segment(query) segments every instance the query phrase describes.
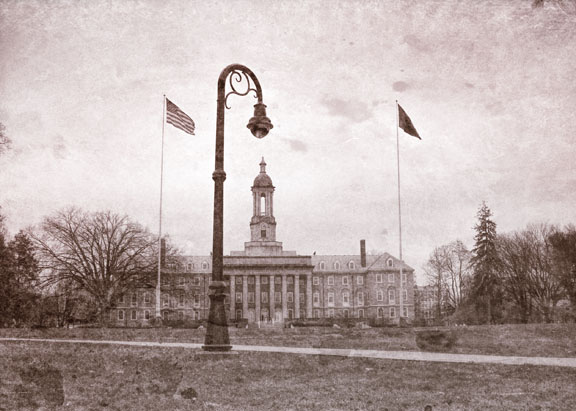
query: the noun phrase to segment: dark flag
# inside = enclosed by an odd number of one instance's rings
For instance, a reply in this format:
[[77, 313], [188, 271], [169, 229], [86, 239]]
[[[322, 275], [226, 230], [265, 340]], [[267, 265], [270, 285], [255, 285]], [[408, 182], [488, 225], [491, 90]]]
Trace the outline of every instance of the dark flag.
[[399, 104], [398, 103], [399, 117], [399, 124], [398, 122], [399, 127], [403, 129], [406, 133], [418, 138], [419, 139], [421, 139], [410, 118]]
[[176, 127], [184, 131], [189, 134], [194, 135], [195, 127], [194, 121], [177, 106], [166, 98], [166, 119], [167, 123], [171, 124]]

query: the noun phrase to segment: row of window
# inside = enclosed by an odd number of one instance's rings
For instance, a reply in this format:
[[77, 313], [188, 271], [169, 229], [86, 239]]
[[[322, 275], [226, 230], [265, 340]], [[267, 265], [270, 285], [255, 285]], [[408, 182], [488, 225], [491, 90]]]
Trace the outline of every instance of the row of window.
[[[210, 265], [207, 261], [204, 261], [200, 264], [191, 263], [187, 263], [183, 264], [184, 267], [186, 272], [191, 272], [199, 268], [199, 269], [204, 270], [204, 271], [209, 269]], [[182, 265], [178, 263], [166, 263], [165, 266], [166, 268], [174, 270], [178, 269], [183, 266]]]
[[[344, 286], [348, 286], [350, 283], [350, 278], [347, 276], [341, 276], [341, 284]], [[391, 284], [395, 282], [395, 274], [390, 272], [387, 276], [387, 281]], [[327, 276], [327, 285], [335, 285], [335, 276]], [[383, 283], [384, 275], [385, 274], [379, 273], [376, 276], [376, 283]], [[357, 285], [364, 285], [364, 276], [356, 276], [356, 281]], [[320, 285], [320, 277], [315, 276], [313, 279], [313, 285]], [[407, 282], [407, 274], [402, 272], [402, 283], [404, 286]]]
[[[340, 262], [339, 261], [335, 261], [332, 266], [333, 270], [337, 270], [335, 271], [341, 270], [342, 267]], [[356, 269], [356, 263], [352, 260], [350, 260], [346, 265], [348, 269]], [[318, 265], [319, 270], [325, 270], [327, 269], [327, 265], [325, 261], [321, 261]], [[394, 263], [392, 258], [388, 258], [386, 262], [386, 266], [389, 267], [393, 267]]]
[[[360, 306], [364, 306], [365, 296], [364, 292], [361, 291], [356, 293], [356, 305]], [[341, 294], [342, 305], [350, 305], [350, 293], [344, 290]], [[392, 289], [388, 291], [388, 304], [396, 304], [396, 291]], [[333, 306], [335, 302], [335, 292], [327, 292], [327, 306]], [[266, 305], [269, 301], [269, 292], [261, 292], [260, 302]], [[313, 292], [313, 305], [318, 306], [320, 303], [320, 292]], [[243, 303], [243, 292], [235, 292], [235, 302], [239, 304]], [[255, 292], [247, 292], [247, 302], [251, 304], [255, 303]], [[381, 290], [376, 290], [376, 300], [380, 302], [384, 302], [384, 292]], [[289, 304], [294, 302], [294, 292], [287, 292], [286, 299]], [[282, 301], [282, 294], [279, 292], [274, 292], [274, 300], [277, 304]], [[402, 290], [401, 301], [408, 302], [408, 294], [407, 290]], [[305, 293], [300, 293], [299, 297], [301, 305], [305, 305]]]

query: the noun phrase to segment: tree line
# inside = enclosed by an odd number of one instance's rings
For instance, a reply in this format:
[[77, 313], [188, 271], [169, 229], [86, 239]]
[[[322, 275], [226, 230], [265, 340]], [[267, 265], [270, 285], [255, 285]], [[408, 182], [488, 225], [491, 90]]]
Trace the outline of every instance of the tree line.
[[[443, 320], [459, 323], [481, 323], [574, 321], [576, 312], [576, 227], [569, 225], [563, 228], [548, 224], [530, 224], [526, 228], [508, 233], [498, 234], [489, 208], [484, 202], [477, 213], [477, 222], [475, 226], [474, 247], [470, 251], [460, 240], [434, 248], [424, 268], [429, 285], [434, 289], [435, 297], [434, 317], [438, 320]], [[560, 302], [565, 303], [563, 308], [558, 307]]]
[[38, 226], [23, 230], [10, 239], [4, 224], [4, 218], [0, 213], [0, 327], [37, 326], [64, 326], [75, 320], [104, 323], [118, 298], [135, 287], [154, 287], [158, 263], [158, 238], [147, 229], [123, 216], [110, 212], [86, 212], [77, 208], [69, 208], [44, 218]]

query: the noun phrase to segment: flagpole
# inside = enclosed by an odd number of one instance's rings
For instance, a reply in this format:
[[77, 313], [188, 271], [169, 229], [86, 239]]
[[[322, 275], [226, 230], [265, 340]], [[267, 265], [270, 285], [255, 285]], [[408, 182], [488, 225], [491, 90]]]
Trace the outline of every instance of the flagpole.
[[400, 270], [400, 274], [399, 285], [400, 283], [399, 292], [399, 320], [402, 316], [403, 312], [403, 304], [402, 297], [403, 299], [402, 287], [403, 267], [402, 244], [402, 230], [401, 207], [401, 192], [400, 167], [399, 134], [399, 113], [398, 102], [396, 99], [396, 126], [397, 148], [397, 168], [398, 190], [398, 211], [399, 233], [399, 248]]
[[163, 104], [162, 127], [161, 153], [160, 182], [160, 192], [159, 215], [159, 224], [158, 247], [158, 270], [157, 274], [156, 297], [156, 310], [155, 315], [157, 319], [161, 318], [161, 283], [162, 249], [162, 206], [163, 184], [163, 163], [164, 141], [164, 133], [166, 118], [166, 96], [163, 94]]

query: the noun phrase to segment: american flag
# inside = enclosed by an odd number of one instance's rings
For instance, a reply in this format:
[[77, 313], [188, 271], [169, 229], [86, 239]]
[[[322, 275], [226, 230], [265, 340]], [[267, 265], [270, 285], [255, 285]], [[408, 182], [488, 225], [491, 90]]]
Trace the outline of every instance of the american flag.
[[184, 131], [189, 134], [194, 135], [195, 125], [194, 121], [177, 106], [166, 98], [166, 119], [167, 123], [171, 124], [176, 127]]

